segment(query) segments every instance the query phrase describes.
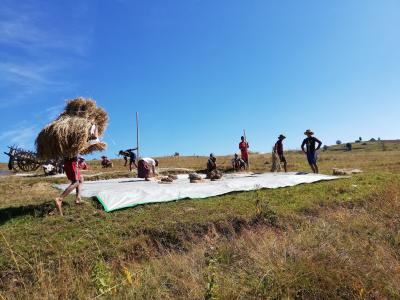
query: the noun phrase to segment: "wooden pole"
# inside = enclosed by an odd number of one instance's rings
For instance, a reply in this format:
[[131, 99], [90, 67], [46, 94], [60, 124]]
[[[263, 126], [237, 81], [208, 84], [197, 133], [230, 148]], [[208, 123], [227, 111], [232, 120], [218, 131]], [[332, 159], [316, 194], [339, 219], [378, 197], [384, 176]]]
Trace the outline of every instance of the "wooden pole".
[[139, 152], [140, 154], [139, 149], [139, 115], [137, 111], [136, 113], [136, 135], [137, 151], [137, 160], [139, 160]]

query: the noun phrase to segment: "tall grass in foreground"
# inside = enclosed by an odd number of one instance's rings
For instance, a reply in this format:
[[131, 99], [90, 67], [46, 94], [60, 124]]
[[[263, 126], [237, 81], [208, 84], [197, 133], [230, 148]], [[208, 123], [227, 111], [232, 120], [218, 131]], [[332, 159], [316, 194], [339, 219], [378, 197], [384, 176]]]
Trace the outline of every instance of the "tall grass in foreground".
[[[158, 250], [146, 258], [107, 257], [99, 249], [94, 256], [83, 252], [81, 257], [71, 256], [67, 253], [53, 254], [51, 262], [32, 251], [34, 262], [27, 265], [26, 260], [12, 250], [12, 242], [2, 243], [2, 254], [12, 252], [15, 273], [2, 274], [0, 284], [2, 299], [146, 299], [281, 299], [393, 299], [400, 298], [400, 192], [399, 183], [392, 182], [374, 191], [367, 198], [344, 202], [334, 202], [309, 213], [294, 213], [295, 217], [285, 216], [285, 220], [280, 220], [282, 226], [257, 226], [233, 235], [224, 235], [215, 230], [210, 230], [188, 249], [183, 251], [173, 251], [162, 248], [162, 243], [155, 245], [145, 239], [137, 245]], [[26, 266], [22, 269], [18, 268], [20, 264]], [[54, 245], [48, 244], [50, 250]]]

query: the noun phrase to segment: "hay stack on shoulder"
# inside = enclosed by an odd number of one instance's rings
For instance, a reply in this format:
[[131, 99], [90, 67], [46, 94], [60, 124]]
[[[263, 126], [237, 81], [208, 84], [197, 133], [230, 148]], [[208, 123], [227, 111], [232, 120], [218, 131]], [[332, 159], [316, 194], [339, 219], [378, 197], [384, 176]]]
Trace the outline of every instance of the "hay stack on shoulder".
[[99, 140], [98, 138], [103, 135], [108, 123], [108, 117], [106, 112], [101, 108], [97, 107], [96, 102], [91, 99], [86, 99], [81, 97], [68, 101], [64, 111], [60, 115], [57, 119], [45, 127], [39, 134], [36, 140], [37, 153], [39, 157], [46, 160], [50, 159], [71, 158], [79, 154], [88, 154], [97, 151], [101, 151], [105, 150], [107, 145]]

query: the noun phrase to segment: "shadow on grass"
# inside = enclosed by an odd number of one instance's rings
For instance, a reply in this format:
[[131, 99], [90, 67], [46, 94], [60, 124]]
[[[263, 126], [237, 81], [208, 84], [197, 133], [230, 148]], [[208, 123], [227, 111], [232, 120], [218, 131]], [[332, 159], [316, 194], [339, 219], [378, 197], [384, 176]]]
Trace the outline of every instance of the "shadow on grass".
[[41, 218], [47, 215], [55, 209], [53, 202], [46, 202], [46, 203], [31, 205], [12, 207], [0, 208], [0, 225], [4, 224], [10, 220], [19, 217], [28, 216], [28, 215], [32, 216], [36, 218]]

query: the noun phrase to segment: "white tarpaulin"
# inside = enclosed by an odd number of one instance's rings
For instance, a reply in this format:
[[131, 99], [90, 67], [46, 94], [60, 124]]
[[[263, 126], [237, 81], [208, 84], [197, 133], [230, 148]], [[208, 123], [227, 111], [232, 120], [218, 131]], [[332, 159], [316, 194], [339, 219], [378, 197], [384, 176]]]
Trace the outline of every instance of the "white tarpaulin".
[[[199, 183], [190, 183], [187, 174], [183, 175], [178, 175], [178, 179], [170, 184], [161, 184], [155, 181], [146, 182], [142, 179], [131, 178], [104, 180], [83, 183], [82, 197], [97, 197], [103, 206], [106, 212], [148, 203], [165, 202], [178, 200], [188, 198], [207, 198], [232, 192], [256, 190], [263, 188], [276, 188], [292, 186], [304, 183], [310, 183], [325, 180], [332, 180], [340, 177], [316, 174], [294, 173], [265, 173], [261, 174], [243, 173], [238, 173], [234, 174], [227, 174], [221, 180], [215, 181], [205, 180]], [[64, 184], [62, 185], [57, 185], [57, 188], [64, 189], [68, 186]]]

